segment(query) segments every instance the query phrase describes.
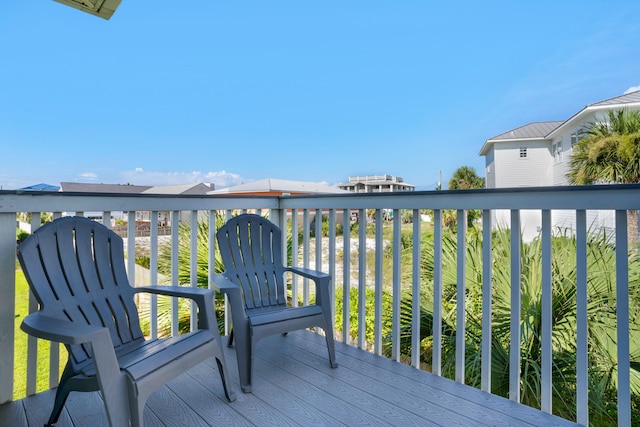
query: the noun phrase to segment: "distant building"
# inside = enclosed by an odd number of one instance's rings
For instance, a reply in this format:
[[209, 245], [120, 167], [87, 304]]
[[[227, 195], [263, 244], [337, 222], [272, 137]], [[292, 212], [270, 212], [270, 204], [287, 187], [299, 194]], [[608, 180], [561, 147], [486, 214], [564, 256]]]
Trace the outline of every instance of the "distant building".
[[37, 184], [21, 188], [21, 189], [18, 190], [29, 191], [51, 191], [55, 192], [59, 191], [60, 187], [59, 186], [51, 185], [44, 183], [39, 183], [41, 184]]
[[348, 183], [339, 184], [339, 188], [350, 192], [361, 193], [384, 192], [394, 192], [415, 191], [415, 186], [404, 182], [402, 177], [394, 176], [385, 174], [383, 175], [351, 176]]
[[236, 195], [259, 196], [293, 196], [298, 195], [344, 193], [345, 191], [335, 187], [322, 183], [286, 180], [278, 179], [269, 178], [260, 180], [208, 192], [207, 194], [214, 195]]
[[[61, 182], [61, 191], [66, 192], [101, 193], [126, 194], [152, 195], [156, 194], [169, 195], [205, 195], [214, 188], [213, 184], [207, 183], [184, 184], [180, 185], [148, 186], [121, 184], [87, 183], [65, 182]], [[148, 227], [151, 220], [151, 213], [148, 211], [136, 211], [136, 223], [142, 227]], [[170, 216], [170, 212], [166, 211], [158, 211], [158, 225], [161, 227], [167, 227], [171, 225]], [[111, 218], [112, 222], [116, 220], [128, 221], [128, 217], [127, 212], [111, 212]], [[97, 221], [102, 221], [102, 212], [85, 212], [84, 215]], [[191, 212], [181, 212], [180, 216], [182, 220], [186, 220], [189, 216]]]

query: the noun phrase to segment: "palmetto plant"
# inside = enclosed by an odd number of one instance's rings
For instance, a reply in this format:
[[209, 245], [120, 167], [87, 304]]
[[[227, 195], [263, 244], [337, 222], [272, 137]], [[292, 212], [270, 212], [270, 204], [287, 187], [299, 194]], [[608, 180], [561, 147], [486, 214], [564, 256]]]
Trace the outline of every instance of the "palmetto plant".
[[[197, 258], [196, 281], [198, 287], [207, 288], [209, 277], [209, 251], [214, 249], [213, 242], [209, 242], [209, 217], [207, 215], [198, 219], [196, 235], [197, 243]], [[183, 286], [189, 286], [191, 282], [191, 226], [189, 222], [180, 222], [178, 226], [178, 285]], [[171, 334], [172, 310], [172, 298], [157, 298], [157, 310], [158, 334], [162, 336]], [[189, 300], [179, 299], [177, 304], [178, 330], [181, 334], [190, 330], [191, 304]], [[166, 277], [171, 277], [171, 243], [167, 243], [160, 247], [158, 258], [158, 272]], [[224, 326], [224, 298], [222, 294], [217, 294], [215, 304], [218, 323], [220, 331], [223, 334]], [[224, 271], [224, 266], [220, 252], [215, 251], [214, 273], [220, 273]], [[226, 217], [216, 211], [215, 222], [216, 231], [225, 223]], [[291, 233], [287, 233], [287, 243], [289, 264], [291, 260], [292, 245]], [[149, 307], [144, 307], [141, 311], [141, 317], [146, 320], [149, 316]]]
[[[572, 184], [585, 184], [636, 183], [640, 182], [640, 111], [628, 110], [623, 110], [608, 112], [608, 120], [591, 122], [586, 132], [587, 136], [574, 146], [567, 177]], [[628, 238], [632, 245], [638, 244], [638, 216], [636, 210], [630, 210], [628, 214]]]
[[[209, 241], [209, 217], [205, 215], [197, 221], [197, 262], [196, 277], [197, 287], [208, 288], [209, 250], [214, 250]], [[191, 227], [189, 222], [180, 222], [178, 226], [178, 285], [183, 286], [189, 286], [191, 282], [190, 260], [191, 254]], [[157, 309], [158, 335], [165, 336], [171, 334], [172, 310], [172, 298], [158, 298]], [[190, 327], [191, 305], [190, 301], [185, 299], [179, 299], [177, 312], [178, 320], [178, 329], [181, 333], [188, 331]], [[159, 247], [158, 262], [158, 272], [166, 277], [171, 277], [171, 243], [169, 242]], [[222, 331], [223, 309], [224, 299], [222, 295], [216, 295], [216, 310], [219, 325]], [[224, 267], [220, 253], [216, 251], [215, 262], [215, 274], [223, 271]], [[216, 213], [215, 222], [216, 230], [224, 223], [225, 219], [223, 215]], [[148, 318], [150, 307], [145, 307], [141, 312], [142, 319]]]
[[[607, 236], [602, 234], [591, 238], [588, 244], [588, 319], [590, 420], [597, 425], [615, 423], [615, 403], [610, 402], [617, 388], [615, 296], [615, 250], [607, 241]], [[575, 240], [570, 237], [553, 238], [552, 265], [553, 412], [569, 419], [575, 419], [576, 349], [576, 261]], [[541, 386], [542, 262], [540, 240], [523, 243], [521, 249], [520, 311], [521, 349], [520, 384], [522, 402], [534, 407], [540, 407]], [[508, 396], [511, 303], [510, 250], [509, 231], [499, 230], [493, 236], [492, 311], [492, 393]], [[481, 336], [482, 248], [481, 235], [470, 233], [467, 240], [466, 261], [466, 277], [465, 384], [480, 387]], [[455, 378], [456, 314], [456, 237], [448, 234], [443, 239], [443, 314], [442, 371], [444, 376]], [[636, 405], [640, 394], [640, 348], [638, 341], [640, 326], [638, 319], [640, 283], [640, 261], [636, 254], [629, 257], [629, 272], [631, 327], [632, 391]], [[433, 324], [433, 247], [425, 247], [422, 254], [422, 279], [423, 283], [420, 338], [423, 345], [423, 362], [430, 364]], [[411, 299], [409, 295], [402, 299], [402, 350], [408, 352], [411, 338]]]

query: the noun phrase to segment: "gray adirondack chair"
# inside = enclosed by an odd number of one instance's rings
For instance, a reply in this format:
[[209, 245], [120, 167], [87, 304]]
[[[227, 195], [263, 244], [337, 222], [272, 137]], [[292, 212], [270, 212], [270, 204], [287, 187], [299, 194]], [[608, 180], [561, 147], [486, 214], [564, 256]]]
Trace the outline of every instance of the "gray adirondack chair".
[[[233, 326], [229, 338], [228, 345], [232, 347], [235, 334], [237, 359], [241, 388], [244, 393], [251, 392], [253, 373], [253, 355], [258, 341], [267, 336], [312, 327], [319, 327], [324, 330], [328, 349], [330, 366], [336, 368], [335, 353], [329, 289], [331, 276], [321, 272], [303, 268], [283, 267], [281, 254], [282, 240], [280, 229], [268, 220], [260, 216], [251, 214], [243, 214], [233, 218], [220, 228], [216, 235], [226, 272], [212, 276], [212, 286], [227, 295], [230, 303]], [[287, 303], [286, 271], [311, 279], [315, 284], [316, 300], [315, 304], [295, 308]]]
[[[152, 286], [133, 288], [129, 283], [125, 269], [122, 238], [106, 227], [84, 217], [64, 217], [47, 224], [38, 229], [19, 246], [18, 257], [30, 287], [39, 303], [40, 309], [23, 320], [21, 327], [25, 332], [43, 339], [64, 343], [70, 355], [57, 390], [53, 409], [47, 425], [55, 425], [70, 391], [101, 391], [111, 426], [142, 426], [145, 402], [151, 393], [166, 382], [208, 358], [215, 356], [227, 399], [231, 401], [236, 398], [230, 387], [213, 305], [214, 290], [165, 286]], [[198, 329], [180, 336], [158, 339], [144, 339], [133, 294], [141, 292], [191, 298], [198, 304]]]

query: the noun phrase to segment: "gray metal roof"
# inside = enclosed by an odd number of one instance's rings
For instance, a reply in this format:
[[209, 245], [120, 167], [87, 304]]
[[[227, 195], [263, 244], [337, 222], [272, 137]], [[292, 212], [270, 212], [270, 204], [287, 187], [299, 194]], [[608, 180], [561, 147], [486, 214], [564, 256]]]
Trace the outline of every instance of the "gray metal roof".
[[488, 139], [487, 141], [502, 140], [529, 139], [544, 138], [563, 123], [565, 121], [551, 121], [547, 122], [536, 122], [525, 125]]
[[633, 92], [629, 93], [619, 96], [588, 105], [587, 107], [591, 107], [613, 105], [621, 105], [635, 103], [640, 103], [640, 90]]
[[128, 185], [120, 184], [106, 184], [66, 182], [61, 182], [61, 187], [62, 191], [75, 192], [87, 192], [110, 193], [125, 193], [134, 194], [141, 193], [153, 187], [151, 186]]
[[211, 187], [203, 183], [198, 183], [196, 184], [170, 185], [162, 186], [154, 186], [142, 192], [145, 194], [162, 194], [169, 195], [186, 194], [205, 195], [213, 189]]

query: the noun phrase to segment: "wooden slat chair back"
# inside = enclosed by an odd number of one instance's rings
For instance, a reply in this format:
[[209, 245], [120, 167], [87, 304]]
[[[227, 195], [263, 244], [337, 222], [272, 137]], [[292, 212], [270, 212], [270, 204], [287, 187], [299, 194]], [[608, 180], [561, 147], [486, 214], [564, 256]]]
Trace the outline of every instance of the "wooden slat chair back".
[[[37, 230], [18, 247], [18, 257], [30, 287], [40, 306], [40, 310], [24, 319], [21, 329], [37, 337], [64, 343], [70, 355], [61, 378], [51, 415], [47, 425], [55, 425], [70, 391], [101, 391], [110, 425], [142, 425], [145, 401], [155, 389], [186, 370], [212, 356], [216, 358], [227, 399], [234, 400], [226, 375], [226, 367], [213, 307], [213, 292], [209, 290], [166, 286], [131, 287], [126, 273], [122, 239], [107, 227], [83, 217], [64, 217], [47, 224]], [[137, 291], [191, 298], [199, 305], [199, 321], [197, 330], [177, 337], [149, 340], [142, 333], [134, 297]]]
[[[236, 353], [242, 392], [250, 392], [252, 387], [252, 361], [256, 343], [265, 336], [318, 326], [324, 330], [328, 347], [330, 366], [336, 367], [330, 295], [331, 277], [325, 273], [303, 268], [285, 267], [282, 261], [282, 237], [281, 230], [266, 218], [252, 214], [242, 214], [231, 219], [218, 230], [216, 236], [225, 269], [224, 273], [213, 276], [212, 285], [219, 291], [227, 294], [230, 302], [233, 326], [229, 338], [230, 347], [236, 339]], [[285, 276], [287, 272], [311, 279], [316, 284], [315, 304], [299, 307], [292, 306], [288, 301], [288, 289]]]

